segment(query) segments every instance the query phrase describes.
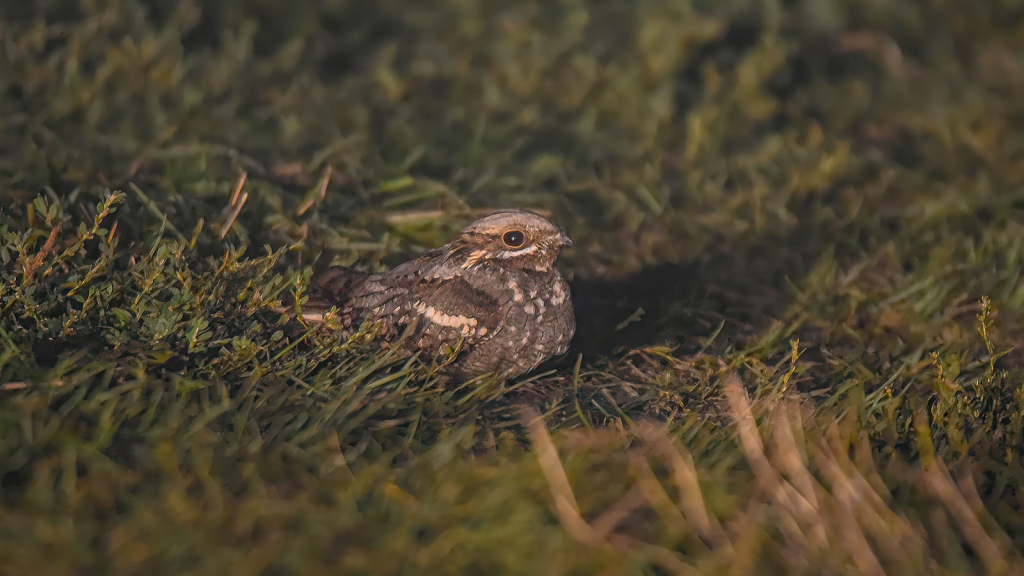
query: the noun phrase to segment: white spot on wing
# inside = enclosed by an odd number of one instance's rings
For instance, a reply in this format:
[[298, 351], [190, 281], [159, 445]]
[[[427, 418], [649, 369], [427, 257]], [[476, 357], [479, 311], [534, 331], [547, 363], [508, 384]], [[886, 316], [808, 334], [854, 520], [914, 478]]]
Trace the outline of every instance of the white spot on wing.
[[478, 321], [474, 318], [468, 317], [461, 315], [452, 315], [446, 314], [436, 309], [432, 306], [426, 306], [421, 302], [417, 302], [414, 307], [420, 313], [429, 321], [436, 325], [463, 329], [462, 330], [464, 334], [468, 333], [469, 328], [477, 325]]
[[552, 305], [556, 306], [560, 305], [564, 302], [566, 298], [566, 294], [562, 287], [560, 282], [554, 284], [550, 301]]
[[508, 281], [508, 286], [513, 292], [513, 301], [517, 302], [521, 302], [524, 298], [523, 292], [520, 289], [518, 283], [513, 280]]

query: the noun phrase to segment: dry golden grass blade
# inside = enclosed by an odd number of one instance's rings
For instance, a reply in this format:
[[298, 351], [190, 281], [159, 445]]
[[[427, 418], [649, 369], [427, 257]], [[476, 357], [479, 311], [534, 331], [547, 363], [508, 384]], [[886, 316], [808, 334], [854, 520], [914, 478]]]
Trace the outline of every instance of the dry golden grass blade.
[[812, 549], [825, 547], [826, 543], [820, 535], [813, 531], [821, 525], [821, 519], [817, 510], [812, 507], [794, 487], [785, 481], [778, 482], [772, 495], [774, 505], [772, 509], [776, 516], [780, 530], [785, 537], [790, 548], [803, 557]]
[[821, 550], [827, 548], [830, 544], [819, 504], [811, 504], [797, 489], [787, 482], [780, 482], [778, 490], [775, 496], [776, 502], [780, 504], [782, 510], [795, 520], [799, 519], [803, 524], [798, 524], [803, 544], [810, 550]]
[[303, 202], [296, 210], [296, 215], [301, 216], [311, 207], [317, 203], [325, 199], [329, 184], [333, 173], [333, 169], [331, 165], [327, 165], [324, 170], [319, 180], [315, 189], [309, 194]]
[[696, 576], [702, 573], [698, 570], [680, 559], [676, 553], [662, 547], [652, 545], [623, 534], [614, 534], [609, 537], [609, 543], [617, 549], [625, 551], [640, 551], [655, 563], [671, 573], [683, 576]]
[[1008, 574], [1009, 565], [998, 545], [986, 531], [964, 496], [951, 478], [948, 470], [943, 461], [936, 456], [932, 466], [925, 469], [923, 480], [929, 491], [944, 503], [958, 523], [959, 529], [978, 555], [990, 573], [997, 574]]
[[[857, 518], [866, 534], [870, 536], [879, 553], [884, 555], [890, 562], [910, 569], [909, 559], [922, 559], [926, 557], [928, 544], [917, 530], [902, 516], [893, 511], [888, 502], [889, 494], [880, 477], [874, 483], [862, 474], [860, 466], [854, 464], [846, 450], [840, 449], [836, 427], [832, 426], [828, 432], [831, 442], [823, 442], [822, 446], [829, 448], [827, 454], [815, 450], [816, 462], [826, 459], [835, 464], [848, 480], [852, 488], [860, 497], [857, 513]], [[859, 443], [857, 449], [862, 449]]]
[[729, 530], [734, 534], [732, 541], [736, 552], [734, 561], [731, 565], [728, 573], [732, 576], [741, 576], [756, 574], [756, 563], [761, 553], [761, 548], [769, 544], [764, 527], [769, 508], [764, 502], [755, 502], [729, 523]]
[[236, 204], [245, 184], [247, 180], [247, 172], [243, 172], [238, 181], [230, 199], [230, 204], [234, 205]]
[[591, 523], [594, 537], [601, 541], [606, 540], [615, 528], [625, 519], [636, 510], [648, 502], [641, 489], [635, 486], [622, 498]]
[[351, 469], [343, 451], [337, 434], [333, 434], [327, 437], [326, 443], [329, 449], [331, 456], [324, 464], [324, 470], [328, 472], [340, 471], [342, 475], [348, 479], [354, 479], [355, 475]]
[[538, 462], [551, 490], [555, 506], [555, 512], [562, 526], [578, 542], [591, 546], [600, 546], [605, 542], [601, 535], [590, 526], [583, 518], [564, 469], [561, 464], [556, 448], [540, 414], [532, 408], [523, 408], [523, 416]]
[[763, 442], [757, 427], [749, 401], [740, 377], [733, 371], [725, 379], [723, 386], [730, 410], [736, 425], [741, 447], [747, 460], [755, 474], [762, 489], [769, 494], [775, 492], [775, 486], [779, 480], [777, 472], [773, 468], [765, 455]]
[[[845, 539], [845, 543], [849, 553], [859, 573], [868, 576], [885, 576], [885, 572], [873, 551], [860, 525], [855, 521], [840, 521], [840, 530]], [[840, 500], [842, 512], [848, 519], [854, 512], [852, 503], [845, 500]]]
[[873, 52], [880, 54], [890, 73], [900, 78], [905, 78], [907, 74], [907, 67], [901, 48], [890, 35], [869, 31], [851, 31], [838, 34], [835, 38], [837, 50], [841, 52], [866, 51]]
[[562, 466], [555, 446], [540, 414], [531, 408], [523, 408], [523, 414], [525, 423], [528, 430], [532, 445], [543, 473], [548, 482], [557, 506], [560, 511], [564, 508], [569, 511], [582, 522], [580, 511], [565, 471]]
[[[785, 481], [767, 458], [762, 440], [748, 399], [741, 380], [734, 371], [727, 376], [723, 385], [729, 408], [735, 422], [742, 450], [757, 479], [758, 485], [763, 495], [772, 498], [777, 505], [774, 509], [779, 527], [792, 547], [805, 550], [815, 546], [822, 546], [824, 538], [820, 529], [821, 522], [815, 505], [811, 504], [800, 492]], [[805, 525], [813, 527], [814, 532], [809, 538], [804, 532], [800, 519]], [[802, 467], [802, 460], [797, 456], [798, 465]], [[795, 451], [795, 446], [790, 446], [791, 450]]]
[[[693, 567], [683, 562], [675, 552], [625, 535], [611, 533], [618, 524], [647, 500], [643, 486], [634, 487], [618, 502], [606, 511], [591, 525], [583, 519], [555, 446], [540, 414], [532, 408], [523, 408], [523, 415], [533, 447], [544, 475], [547, 480], [555, 502], [555, 512], [562, 526], [576, 541], [589, 546], [611, 546], [621, 551], [630, 552], [640, 551], [654, 562], [672, 573], [687, 575], [698, 573]], [[668, 500], [668, 509], [675, 509]]]
[[793, 427], [795, 413], [799, 419], [799, 408], [791, 402], [786, 402], [777, 410], [773, 423], [772, 435], [775, 447], [774, 458], [783, 472], [787, 475], [789, 481], [780, 483], [781, 496], [791, 505], [796, 507], [796, 513], [800, 515], [811, 533], [807, 537], [807, 544], [809, 548], [818, 550], [826, 548], [830, 543], [821, 514], [817, 493], [821, 488], [808, 469], [804, 453], [798, 446]]
[[638, 488], [650, 505], [669, 527], [677, 533], [692, 532], [690, 525], [686, 520], [681, 512], [666, 492], [647, 461], [643, 456], [633, 453], [630, 457], [630, 466], [635, 476]]
[[673, 480], [680, 494], [679, 507], [685, 518], [694, 528], [699, 536], [715, 548], [723, 549], [731, 556], [734, 552], [732, 545], [717, 519], [708, 513], [707, 506], [703, 496], [694, 462], [691, 453], [677, 441], [670, 438], [664, 429], [651, 422], [643, 421], [636, 426], [637, 433], [659, 453], [668, 462]]
[[51, 230], [43, 246], [37, 254], [30, 260], [26, 264], [24, 270], [25, 283], [31, 282], [38, 268], [48, 259], [55, 249], [60, 232], [62, 228], [62, 224], [58, 222]]
[[774, 456], [778, 463], [778, 467], [788, 476], [789, 480], [805, 499], [814, 509], [818, 509], [818, 504], [815, 489], [816, 482], [807, 467], [807, 462], [802, 451], [798, 447], [792, 424], [792, 416], [797, 409], [790, 401], [781, 406], [773, 421], [772, 435], [775, 449]]
[[831, 501], [835, 508], [830, 516], [834, 528], [842, 538], [840, 542], [850, 556], [859, 573], [869, 576], [883, 576], [885, 572], [871, 547], [863, 530], [857, 513], [861, 504], [865, 499], [864, 495], [857, 490], [837, 461], [831, 457], [831, 451], [827, 444], [818, 452], [822, 457], [815, 459], [830, 486], [832, 497]]
[[[746, 393], [741, 380], [734, 371], [727, 376], [723, 386], [736, 427], [742, 450], [757, 479], [762, 495], [773, 498], [780, 506], [776, 511], [782, 514], [779, 520], [781, 528], [791, 543], [806, 548], [809, 544], [796, 518], [807, 515], [812, 507], [794, 490], [788, 490], [784, 487], [786, 483], [772, 466], [765, 453], [763, 441], [761, 437]], [[800, 500], [804, 500], [801, 506]]]
[[247, 200], [248, 196], [248, 192], [243, 192], [239, 198], [237, 204], [234, 205], [232, 210], [224, 224], [221, 228], [220, 237], [221, 239], [225, 238], [228, 232], [229, 231], [239, 215]]
[[[965, 469], [956, 482], [960, 491], [970, 508], [979, 520], [984, 518], [992, 519], [980, 497], [973, 475], [969, 469]], [[1015, 548], [1013, 542], [1008, 535], [993, 522], [989, 523], [994, 526], [995, 534], [990, 534], [997, 545], [1004, 553], [1004, 557], [1013, 557], [1012, 563], [1013, 573], [1024, 574], [1024, 562], [1019, 551]]]
[[875, 492], [884, 500], [891, 498], [891, 493], [879, 473], [873, 458], [873, 452], [868, 435], [866, 431], [861, 431], [857, 439], [854, 452], [855, 458], [855, 465], [865, 481], [869, 483]]

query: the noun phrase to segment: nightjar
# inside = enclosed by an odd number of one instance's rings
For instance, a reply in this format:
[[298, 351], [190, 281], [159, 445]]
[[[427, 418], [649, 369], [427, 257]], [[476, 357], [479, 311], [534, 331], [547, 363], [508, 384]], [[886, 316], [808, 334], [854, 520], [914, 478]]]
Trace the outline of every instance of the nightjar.
[[493, 372], [506, 379], [527, 373], [552, 356], [565, 353], [575, 330], [574, 312], [567, 283], [553, 265], [562, 247], [572, 243], [561, 228], [533, 213], [525, 211], [499, 211], [474, 222], [449, 243], [384, 273], [373, 274], [334, 266], [312, 276], [312, 296], [301, 308], [301, 316], [309, 323], [324, 322], [332, 313], [337, 317], [332, 323], [351, 336], [365, 322], [375, 323], [386, 346], [397, 341], [411, 326], [412, 332], [401, 344], [407, 354], [418, 352], [426, 362], [458, 350], [455, 360], [445, 367], [443, 375], [460, 381]]

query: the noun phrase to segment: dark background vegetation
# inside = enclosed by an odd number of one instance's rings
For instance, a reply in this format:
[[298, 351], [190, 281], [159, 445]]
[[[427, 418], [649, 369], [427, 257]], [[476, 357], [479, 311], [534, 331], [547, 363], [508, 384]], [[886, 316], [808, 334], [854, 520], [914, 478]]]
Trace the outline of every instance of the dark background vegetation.
[[[1020, 574], [1024, 534], [1024, 356], [1024, 3], [1016, 0], [633, 0], [244, 1], [40, 0], [0, 6], [0, 574]], [[497, 206], [549, 213], [576, 241], [559, 262], [572, 283], [580, 327], [571, 352], [529, 379], [440, 387], [427, 368], [324, 333], [293, 333], [269, 307], [303, 288], [321, 250], [340, 263], [381, 270], [443, 243], [472, 219]]]

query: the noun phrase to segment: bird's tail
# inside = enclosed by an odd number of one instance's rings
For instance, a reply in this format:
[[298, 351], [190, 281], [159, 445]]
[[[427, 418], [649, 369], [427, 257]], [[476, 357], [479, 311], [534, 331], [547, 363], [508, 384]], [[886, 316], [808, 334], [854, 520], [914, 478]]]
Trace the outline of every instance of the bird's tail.
[[321, 296], [317, 295], [310, 295], [306, 301], [300, 306], [296, 307], [294, 300], [290, 297], [283, 300], [282, 305], [270, 308], [279, 313], [298, 317], [308, 324], [317, 324], [322, 323], [334, 306], [334, 305]]
[[338, 307], [348, 299], [354, 287], [366, 279], [368, 273], [349, 269], [344, 267], [330, 267], [314, 274], [310, 283], [310, 293], [306, 301], [296, 308], [292, 295], [288, 295], [281, 305], [272, 308], [275, 312], [291, 315], [298, 316], [308, 324], [318, 324], [323, 322], [333, 308]]

